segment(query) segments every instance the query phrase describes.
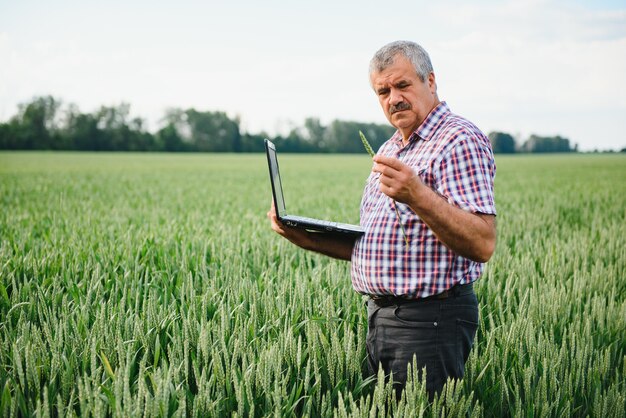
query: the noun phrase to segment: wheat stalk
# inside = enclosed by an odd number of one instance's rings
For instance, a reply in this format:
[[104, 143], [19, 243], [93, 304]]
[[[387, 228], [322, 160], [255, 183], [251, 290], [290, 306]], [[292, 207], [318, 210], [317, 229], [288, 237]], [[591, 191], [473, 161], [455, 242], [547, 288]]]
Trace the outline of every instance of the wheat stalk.
[[372, 158], [375, 156], [375, 153], [369, 143], [362, 131], [359, 131], [359, 134], [362, 142], [365, 148], [365, 149]]
[[[405, 242], [408, 247], [409, 241], [403, 224], [402, 223], [399, 211], [397, 207], [397, 204], [395, 200], [392, 200], [393, 205], [396, 215], [399, 224], [400, 224]], [[365, 149], [372, 158], [375, 156], [374, 152], [368, 141], [362, 131], [359, 132], [360, 137]]]

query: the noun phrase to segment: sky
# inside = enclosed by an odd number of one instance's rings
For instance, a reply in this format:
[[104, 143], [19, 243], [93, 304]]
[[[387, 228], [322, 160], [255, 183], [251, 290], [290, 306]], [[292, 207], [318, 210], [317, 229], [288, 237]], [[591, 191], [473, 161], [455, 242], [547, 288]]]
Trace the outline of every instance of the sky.
[[310, 1], [190, 1], [0, 0], [0, 121], [6, 121], [17, 113], [18, 105], [46, 94], [91, 113], [103, 105], [131, 104], [131, 115], [146, 119], [149, 131], [157, 131], [167, 108], [221, 111], [241, 119], [242, 131], [275, 135], [302, 125], [306, 117], [316, 117], [325, 125], [335, 119], [387, 124], [369, 83], [368, 66], [372, 56], [383, 44], [400, 39], [416, 41], [430, 53], [438, 86], [439, 99], [447, 101], [453, 112], [468, 118], [485, 132], [506, 131], [522, 141], [532, 134], [544, 136], [562, 135], [582, 150], [626, 148], [626, 0], [418, 1], [322, 0]]

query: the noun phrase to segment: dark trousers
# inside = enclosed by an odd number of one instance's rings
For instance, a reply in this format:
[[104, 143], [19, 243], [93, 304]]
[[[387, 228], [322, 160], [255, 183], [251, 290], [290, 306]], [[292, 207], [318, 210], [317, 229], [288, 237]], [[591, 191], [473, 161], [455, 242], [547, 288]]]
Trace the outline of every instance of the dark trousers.
[[393, 371], [394, 385], [398, 393], [404, 388], [407, 377], [407, 367], [412, 363], [414, 354], [418, 371], [426, 367], [426, 388], [431, 399], [435, 393], [439, 392], [449, 377], [462, 378], [464, 373], [464, 366], [472, 346], [478, 325], [478, 305], [476, 296], [471, 285], [455, 287], [448, 291], [446, 298], [431, 297], [424, 300], [409, 301], [398, 299], [369, 300], [367, 304], [368, 312], [368, 329], [367, 342], [368, 364], [371, 373], [377, 374], [380, 365], [387, 376]]

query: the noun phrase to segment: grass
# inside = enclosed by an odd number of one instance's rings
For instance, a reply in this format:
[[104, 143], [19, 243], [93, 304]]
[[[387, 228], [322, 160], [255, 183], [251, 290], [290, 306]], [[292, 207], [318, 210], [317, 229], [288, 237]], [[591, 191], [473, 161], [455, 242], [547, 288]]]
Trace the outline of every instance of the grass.
[[[263, 155], [206, 155], [39, 153], [0, 153], [0, 416], [178, 416], [331, 416], [624, 416], [626, 407], [626, 256], [626, 158], [622, 156], [592, 156], [574, 155], [497, 157], [496, 201], [498, 210], [498, 248], [476, 288], [481, 308], [480, 329], [462, 381], [449, 383], [444, 394], [429, 405], [422, 382], [414, 380], [400, 400], [389, 387], [364, 377], [366, 319], [362, 298], [351, 289], [348, 264], [299, 250], [272, 233], [265, 215], [271, 199]], [[372, 161], [366, 156], [284, 156], [280, 158], [288, 209], [304, 214], [357, 224], [359, 198]]]

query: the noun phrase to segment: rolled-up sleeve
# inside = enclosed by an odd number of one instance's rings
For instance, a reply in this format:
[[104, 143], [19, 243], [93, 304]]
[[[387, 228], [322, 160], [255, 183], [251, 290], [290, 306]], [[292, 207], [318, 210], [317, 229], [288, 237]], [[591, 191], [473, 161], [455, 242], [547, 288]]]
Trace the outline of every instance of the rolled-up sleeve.
[[494, 196], [495, 162], [490, 146], [481, 142], [481, 139], [467, 135], [462, 135], [444, 155], [439, 166], [439, 180], [437, 190], [440, 194], [447, 198], [450, 203], [470, 212], [496, 215]]

